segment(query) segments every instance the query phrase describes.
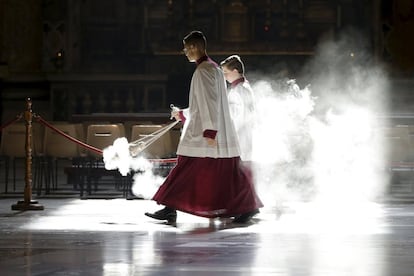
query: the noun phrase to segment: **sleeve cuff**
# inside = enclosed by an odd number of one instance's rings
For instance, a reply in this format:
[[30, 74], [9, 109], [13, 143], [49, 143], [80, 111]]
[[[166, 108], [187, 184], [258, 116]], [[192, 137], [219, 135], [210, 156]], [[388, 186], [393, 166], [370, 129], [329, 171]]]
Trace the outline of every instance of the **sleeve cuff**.
[[182, 123], [184, 124], [186, 120], [186, 119], [184, 115], [183, 111], [179, 111], [179, 116], [181, 120]]
[[215, 139], [217, 132], [216, 130], [212, 130], [208, 129], [203, 132], [203, 137], [208, 138]]

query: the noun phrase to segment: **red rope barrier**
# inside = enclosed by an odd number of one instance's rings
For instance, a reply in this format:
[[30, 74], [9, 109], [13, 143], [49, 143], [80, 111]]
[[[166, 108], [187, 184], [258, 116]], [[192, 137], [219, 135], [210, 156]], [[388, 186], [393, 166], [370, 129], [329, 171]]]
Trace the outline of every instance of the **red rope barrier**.
[[95, 152], [102, 155], [103, 153], [103, 151], [102, 150], [95, 147], [89, 145], [72, 137], [68, 135], [62, 131], [54, 127], [39, 116], [37, 115], [34, 117], [41, 123], [48, 127], [54, 131], [60, 134], [69, 140], [78, 144], [83, 147], [87, 148], [87, 149]]
[[20, 114], [16, 116], [17, 117], [7, 122], [3, 125], [0, 128], [0, 132], [5, 128], [14, 123], [18, 121], [22, 118], [22, 114]]
[[155, 163], [175, 163], [177, 162], [177, 158], [170, 158], [168, 159], [148, 159], [150, 162]]
[[[41, 123], [48, 127], [54, 131], [60, 134], [69, 140], [78, 144], [90, 150], [102, 155], [103, 154], [103, 150], [97, 148], [89, 145], [72, 137], [68, 135], [62, 131], [56, 128], [50, 124], [38, 115], [33, 116]], [[171, 158], [167, 159], [149, 159], [147, 160], [153, 163], [175, 163], [177, 162], [177, 158]]]

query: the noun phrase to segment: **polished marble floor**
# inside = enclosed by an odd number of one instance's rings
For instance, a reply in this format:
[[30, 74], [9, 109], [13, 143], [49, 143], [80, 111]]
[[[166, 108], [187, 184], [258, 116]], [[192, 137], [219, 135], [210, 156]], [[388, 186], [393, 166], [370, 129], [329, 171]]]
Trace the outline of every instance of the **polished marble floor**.
[[414, 275], [414, 205], [397, 203], [381, 204], [364, 203], [341, 206], [305, 203], [287, 203], [277, 208], [265, 208], [250, 224], [236, 225], [227, 220], [208, 220], [179, 212], [176, 225], [169, 225], [145, 217], [143, 212], [157, 210], [159, 206], [153, 202], [145, 200], [107, 199], [67, 199], [38, 198], [39, 204], [45, 207], [43, 211], [12, 211], [11, 207], [19, 199], [3, 197], [0, 201], [0, 276], [27, 275], [106, 275], [271, 275], [296, 276], [301, 275], [324, 276], [386, 276]]

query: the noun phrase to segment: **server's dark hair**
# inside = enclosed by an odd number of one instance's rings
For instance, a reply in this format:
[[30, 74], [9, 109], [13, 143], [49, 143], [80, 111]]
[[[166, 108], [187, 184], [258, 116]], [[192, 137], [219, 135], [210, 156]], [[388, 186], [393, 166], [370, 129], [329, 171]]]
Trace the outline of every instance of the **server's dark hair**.
[[236, 69], [240, 74], [244, 75], [244, 65], [239, 55], [232, 55], [228, 57], [220, 63], [220, 66], [225, 66], [229, 69], [232, 70]]
[[184, 44], [191, 45], [195, 45], [200, 48], [202, 49], [206, 49], [206, 45], [207, 45], [206, 39], [204, 35], [201, 31], [193, 31], [184, 37], [183, 42]]

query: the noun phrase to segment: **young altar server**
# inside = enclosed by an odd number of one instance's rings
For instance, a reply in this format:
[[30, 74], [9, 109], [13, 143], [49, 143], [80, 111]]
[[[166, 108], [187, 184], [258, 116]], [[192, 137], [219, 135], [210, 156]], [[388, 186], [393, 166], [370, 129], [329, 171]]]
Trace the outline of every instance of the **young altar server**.
[[263, 205], [255, 192], [251, 175], [245, 172], [241, 164], [239, 147], [237, 137], [233, 123], [231, 119], [227, 97], [226, 84], [223, 74], [218, 65], [206, 53], [206, 39], [201, 31], [193, 31], [183, 38], [184, 53], [190, 62], [196, 63], [196, 68], [191, 81], [189, 97], [189, 105], [187, 109], [172, 112], [172, 116], [184, 124], [182, 134], [177, 151], [178, 158], [177, 163], [153, 197], [156, 202], [166, 207], [154, 213], [144, 213], [149, 217], [174, 223], [177, 217], [177, 210], [208, 218], [223, 217], [234, 217], [233, 222], [238, 223], [246, 223], [254, 216]]
[[244, 65], [241, 59], [238, 55], [231, 55], [220, 63], [225, 78], [229, 84], [228, 93], [228, 99], [231, 117], [234, 123], [239, 142], [241, 153], [241, 159], [245, 162], [251, 162], [252, 156], [253, 140], [252, 136], [254, 124], [253, 120], [255, 117], [255, 108], [253, 91], [249, 83], [245, 77], [245, 72]]

